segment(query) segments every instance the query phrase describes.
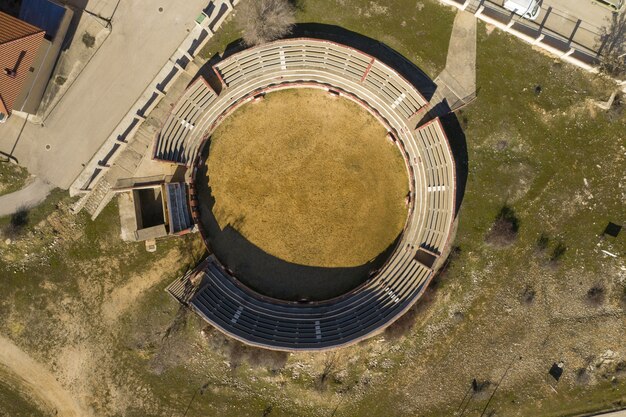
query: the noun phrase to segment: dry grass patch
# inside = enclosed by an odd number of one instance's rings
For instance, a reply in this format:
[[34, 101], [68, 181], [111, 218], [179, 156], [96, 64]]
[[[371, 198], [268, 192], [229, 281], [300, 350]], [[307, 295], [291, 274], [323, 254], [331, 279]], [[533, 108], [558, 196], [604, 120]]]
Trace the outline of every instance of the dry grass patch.
[[221, 228], [230, 225], [256, 246], [269, 254], [294, 264], [323, 267], [350, 267], [365, 264], [387, 249], [401, 232], [406, 218], [404, 199], [408, 191], [406, 171], [399, 150], [385, 139], [386, 130], [375, 118], [350, 100], [332, 98], [319, 90], [299, 89], [270, 93], [263, 102], [244, 106], [227, 119], [213, 135], [208, 158], [209, 183], [215, 202], [213, 211]]

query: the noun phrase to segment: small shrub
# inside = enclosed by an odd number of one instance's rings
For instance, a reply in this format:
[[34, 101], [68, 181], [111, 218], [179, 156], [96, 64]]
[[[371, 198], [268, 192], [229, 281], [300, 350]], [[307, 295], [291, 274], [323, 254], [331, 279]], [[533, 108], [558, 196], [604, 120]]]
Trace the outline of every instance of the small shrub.
[[583, 386], [585, 386], [589, 384], [591, 378], [589, 372], [585, 369], [587, 368], [580, 368], [576, 371], [575, 375], [575, 379], [577, 384]]
[[384, 334], [387, 339], [392, 340], [397, 340], [410, 333], [417, 320], [417, 306], [424, 301], [418, 300], [417, 304], [415, 305], [399, 318], [386, 328]]
[[592, 306], [597, 306], [601, 305], [604, 301], [605, 297], [605, 288], [601, 285], [595, 285], [587, 291], [586, 298], [589, 304], [594, 305]]
[[542, 253], [543, 253], [547, 250], [549, 242], [549, 238], [546, 234], [542, 233], [537, 240], [536, 244], [536, 248], [537, 252]]
[[262, 417], [266, 417], [270, 415], [272, 413], [273, 407], [271, 404], [265, 408], [263, 412]]
[[288, 358], [288, 353], [286, 352], [270, 350], [258, 348], [249, 348], [248, 361], [252, 367], [265, 368], [271, 371], [277, 371], [281, 369], [286, 365]]
[[316, 380], [316, 389], [319, 391], [325, 391], [329, 378], [335, 369], [336, 359], [336, 354], [332, 353], [325, 359], [324, 366], [324, 370]]
[[552, 254], [550, 260], [553, 261], [557, 261], [562, 258], [562, 257], [565, 253], [567, 249], [567, 247], [561, 242], [560, 241], [554, 249], [553, 248]]
[[600, 38], [602, 43], [602, 47], [600, 53], [600, 67], [602, 71], [612, 76], [619, 78], [626, 74], [626, 10], [619, 13], [613, 13], [608, 25], [601, 29]]
[[94, 36], [86, 32], [87, 33], [84, 33], [82, 37], [82, 41], [86, 47], [90, 48], [94, 47], [95, 43], [95, 39], [96, 40]]
[[64, 85], [67, 80], [67, 78], [60, 75], [59, 75], [55, 77], [55, 81], [54, 79], [56, 85], [60, 86]]
[[502, 208], [496, 217], [495, 221], [485, 238], [485, 241], [490, 244], [497, 247], [503, 247], [508, 246], [515, 242], [517, 238], [519, 227], [519, 221], [514, 212], [511, 208], [505, 205]]
[[491, 394], [489, 389], [493, 384], [490, 380], [479, 381], [475, 379], [472, 382], [472, 389], [474, 393], [474, 397], [479, 400], [486, 398]]
[[238, 25], [243, 32], [243, 39], [246, 45], [250, 46], [263, 44], [283, 37], [291, 32], [295, 21], [295, 7], [287, 0], [246, 0], [240, 7], [236, 17]]
[[288, 353], [280, 351], [276, 351], [259, 348], [249, 347], [238, 341], [228, 341], [229, 345], [228, 353], [229, 359], [233, 368], [239, 367], [242, 363], [247, 362], [252, 368], [265, 368], [271, 371], [276, 371], [282, 369], [285, 365], [288, 359]]
[[531, 286], [526, 286], [522, 293], [521, 298], [522, 302], [525, 304], [532, 304], [534, 301], [536, 294], [535, 289]]

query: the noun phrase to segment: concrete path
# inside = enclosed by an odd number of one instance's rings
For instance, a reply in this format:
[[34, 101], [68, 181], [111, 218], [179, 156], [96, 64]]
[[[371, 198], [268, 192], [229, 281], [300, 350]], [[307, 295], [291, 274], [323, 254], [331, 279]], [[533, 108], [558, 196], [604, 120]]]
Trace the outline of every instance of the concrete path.
[[449, 45], [446, 64], [444, 69], [434, 81], [438, 86], [436, 94], [440, 100], [446, 99], [449, 106], [453, 110], [466, 102], [467, 98], [473, 96], [476, 91], [476, 50], [477, 20], [473, 14], [459, 10], [455, 18]]
[[35, 206], [42, 202], [47, 197], [54, 186], [46, 182], [40, 178], [36, 178], [33, 182], [20, 190], [6, 195], [0, 196], [0, 217], [10, 215], [16, 212], [22, 208], [30, 208]]
[[[0, 150], [13, 155], [32, 173], [52, 184], [67, 189], [126, 113], [194, 26], [194, 20], [203, 8], [207, 6], [209, 0], [189, 0], [174, 2], [160, 2], [156, 0], [117, 1], [113, 0], [90, 0], [86, 6], [88, 10], [106, 15], [114, 12], [110, 35], [46, 120], [44, 126], [34, 125], [14, 116], [0, 126]], [[78, 37], [74, 42], [82, 42]]]

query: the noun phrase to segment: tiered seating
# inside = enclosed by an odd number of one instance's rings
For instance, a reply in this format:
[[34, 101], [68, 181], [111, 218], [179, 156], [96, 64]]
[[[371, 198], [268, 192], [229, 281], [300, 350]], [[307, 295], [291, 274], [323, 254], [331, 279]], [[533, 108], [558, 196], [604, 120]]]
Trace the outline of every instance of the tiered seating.
[[421, 245], [434, 252], [440, 252], [446, 243], [449, 233], [449, 227], [453, 220], [455, 201], [455, 168], [448, 142], [439, 119], [436, 119], [416, 130], [419, 144], [422, 148], [424, 157], [423, 163], [426, 174], [426, 184], [427, 206], [424, 233], [421, 239]]
[[248, 49], [215, 65], [215, 68], [227, 86], [234, 86], [264, 73], [280, 71], [288, 71], [300, 69], [318, 69], [357, 81], [361, 80], [373, 59], [362, 53], [338, 44], [309, 39], [297, 39], [299, 40], [279, 41], [266, 46]]
[[211, 105], [217, 96], [213, 90], [202, 77], [198, 77], [189, 87], [179, 101], [167, 119], [157, 138], [154, 151], [154, 158], [182, 164], [187, 164], [191, 159], [194, 154], [193, 149], [188, 146], [188, 139], [195, 128], [198, 120], [206, 111]]
[[396, 73], [380, 62], [375, 61], [363, 81], [374, 91], [379, 91], [381, 95], [392, 108], [396, 108], [406, 119], [417, 113], [427, 103], [423, 97], [405, 80]]
[[185, 183], [169, 183], [165, 185], [165, 196], [168, 208], [167, 212], [169, 228], [170, 233], [176, 234], [187, 231], [193, 226], [187, 202], [187, 191]]
[[409, 118], [427, 104], [426, 100], [405, 80], [395, 71], [381, 62], [361, 52], [336, 43], [307, 39], [297, 39], [275, 42], [269, 45], [246, 50], [217, 64], [214, 68], [226, 86], [230, 87], [241, 84], [264, 74], [280, 72], [289, 73], [295, 71], [320, 70], [353, 81], [360, 82], [373, 93], [384, 99], [392, 108], [396, 108], [405, 118]]
[[[395, 279], [391, 277], [387, 280], [380, 277], [354, 295], [338, 300], [312, 305], [289, 303], [278, 303], [260, 299], [237, 285], [216, 260], [212, 259], [202, 267], [205, 277], [204, 285], [189, 304], [203, 317], [217, 327], [240, 339], [253, 344], [291, 349], [321, 349], [351, 343], [369, 334], [394, 318], [410, 305], [410, 300], [424, 288], [432, 272], [414, 261], [409, 259], [402, 269], [398, 268]], [[405, 282], [402, 278], [402, 270], [415, 278], [410, 282]]]
[[[331, 89], [359, 103], [375, 114], [392, 134], [405, 159], [410, 181], [409, 216], [402, 236], [393, 254], [376, 275], [360, 287], [340, 298], [318, 303], [288, 303], [267, 299], [243, 287], [212, 257], [197, 268], [204, 276], [204, 283], [188, 304], [205, 319], [226, 333], [250, 344], [288, 350], [307, 350], [326, 349], [355, 342], [379, 330], [394, 320], [415, 302], [431, 278], [439, 257], [445, 250], [454, 215], [455, 181], [454, 163], [443, 128], [438, 119], [414, 131], [412, 116], [427, 104], [417, 90], [388, 66], [361, 52], [332, 42], [310, 39], [289, 39], [242, 51], [216, 64], [213, 68], [225, 86], [220, 95], [207, 100], [205, 104], [198, 104], [197, 94], [187, 92], [166, 123], [157, 143], [156, 157], [188, 164], [193, 163], [205, 139], [231, 111], [261, 92], [275, 89], [301, 86]], [[177, 293], [190, 287], [178, 280], [167, 289], [180, 301], [188, 297]], [[196, 195], [191, 192], [191, 207], [197, 207]], [[194, 84], [189, 89], [196, 91], [199, 87]]]

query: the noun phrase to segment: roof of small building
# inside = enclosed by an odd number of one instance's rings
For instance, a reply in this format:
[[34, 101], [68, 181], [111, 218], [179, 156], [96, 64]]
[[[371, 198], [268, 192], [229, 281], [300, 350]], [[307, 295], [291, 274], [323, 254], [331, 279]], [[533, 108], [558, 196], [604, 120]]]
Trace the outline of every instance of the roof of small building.
[[45, 31], [0, 11], [0, 112], [9, 115], [16, 99], [19, 95], [23, 87], [28, 74], [43, 40]]

